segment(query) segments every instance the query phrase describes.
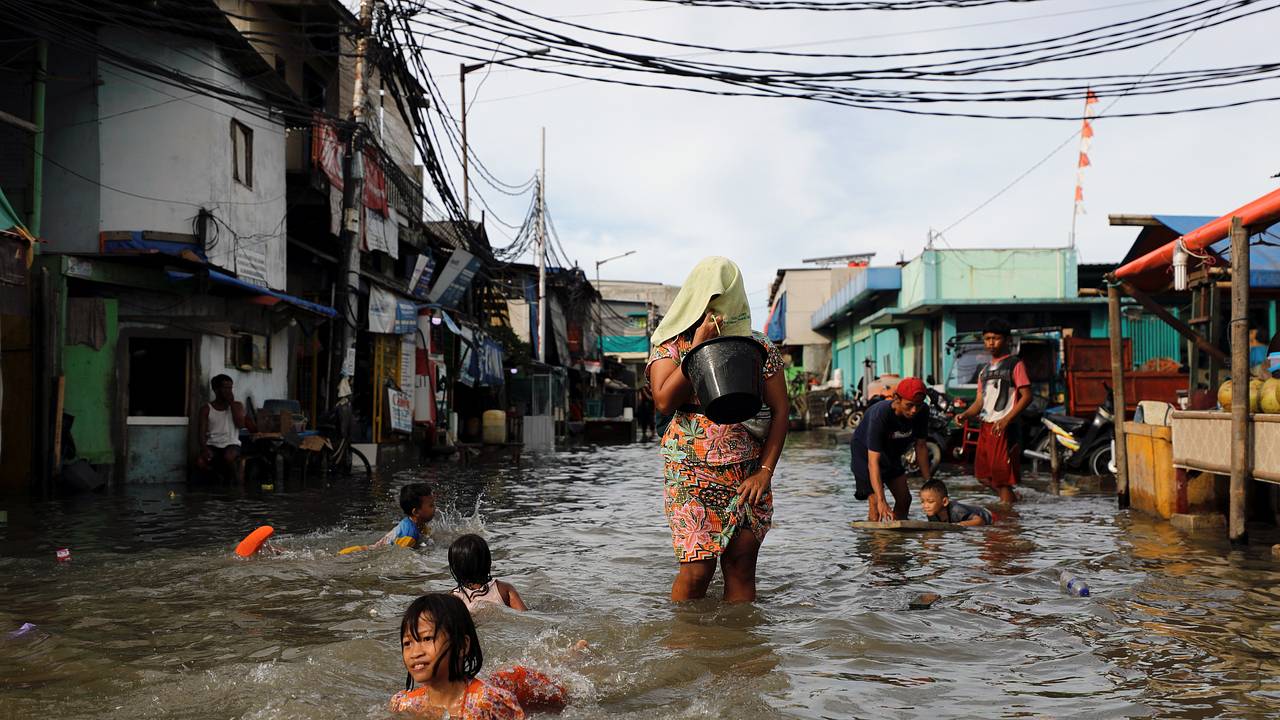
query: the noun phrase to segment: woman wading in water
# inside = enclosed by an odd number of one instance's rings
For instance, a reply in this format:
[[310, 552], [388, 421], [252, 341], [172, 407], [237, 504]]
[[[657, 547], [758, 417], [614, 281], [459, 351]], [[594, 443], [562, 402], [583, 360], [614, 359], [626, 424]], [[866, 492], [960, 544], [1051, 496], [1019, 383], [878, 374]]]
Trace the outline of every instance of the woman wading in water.
[[[705, 597], [719, 559], [724, 577], [725, 602], [750, 602], [756, 598], [755, 570], [759, 548], [771, 524], [773, 510], [771, 482], [787, 433], [789, 407], [780, 353], [766, 337], [751, 330], [750, 310], [739, 268], [727, 258], [709, 257], [695, 266], [653, 337], [653, 351], [646, 369], [656, 408], [661, 414], [674, 416], [661, 439], [665, 481], [664, 508], [671, 529], [674, 550], [681, 567], [671, 589], [671, 599], [680, 601]], [[766, 402], [774, 419], [760, 441], [742, 424], [718, 425], [701, 413], [690, 382], [680, 369], [681, 360], [696, 346], [721, 335], [751, 337], [763, 346], [767, 354], [762, 368]]]

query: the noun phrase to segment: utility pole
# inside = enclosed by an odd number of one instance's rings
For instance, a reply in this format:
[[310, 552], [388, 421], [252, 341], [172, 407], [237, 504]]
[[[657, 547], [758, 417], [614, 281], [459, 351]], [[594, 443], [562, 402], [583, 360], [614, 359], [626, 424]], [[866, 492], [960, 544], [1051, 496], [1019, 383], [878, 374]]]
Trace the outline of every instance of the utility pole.
[[550, 53], [550, 48], [541, 46], [526, 51], [523, 55], [515, 56], [498, 60], [493, 60], [471, 64], [461, 63], [459, 67], [461, 134], [464, 213], [465, 219], [469, 221], [469, 155], [467, 125], [467, 107], [466, 74], [493, 65], [502, 64], [521, 57], [527, 58], [541, 56]]
[[[360, 145], [366, 122], [366, 66], [376, 0], [361, 0], [359, 18], [359, 37], [356, 44], [351, 120], [343, 162], [343, 212], [341, 229], [338, 282], [335, 294], [335, 306], [339, 316], [333, 357], [331, 361], [341, 368], [349, 351], [355, 344], [355, 315], [351, 310], [351, 295], [352, 279], [358, 284], [358, 243], [362, 222], [361, 211], [363, 204], [363, 169]], [[341, 373], [333, 373], [334, 384], [329, 402], [331, 406], [338, 400], [337, 389], [341, 379]]]
[[541, 157], [538, 188], [539, 196], [538, 202], [539, 210], [538, 235], [538, 329], [537, 357], [540, 362], [546, 363], [546, 248], [547, 240], [545, 206], [546, 173], [545, 168], [545, 126], [541, 130]]
[[469, 71], [467, 64], [461, 62], [459, 74], [460, 88], [461, 93], [460, 100], [461, 131], [462, 145], [462, 176], [464, 207], [464, 219], [469, 222], [469, 165], [467, 137], [466, 75]]

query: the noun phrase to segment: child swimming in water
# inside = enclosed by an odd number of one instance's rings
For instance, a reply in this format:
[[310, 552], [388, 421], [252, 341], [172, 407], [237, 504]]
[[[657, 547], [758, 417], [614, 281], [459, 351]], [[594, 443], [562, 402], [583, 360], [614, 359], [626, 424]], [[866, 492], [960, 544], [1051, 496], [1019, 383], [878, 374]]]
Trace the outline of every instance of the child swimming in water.
[[565, 689], [545, 675], [529, 668], [518, 666], [495, 672], [487, 682], [476, 678], [483, 664], [483, 654], [473, 620], [465, 605], [454, 595], [438, 593], [421, 596], [407, 608], [400, 625], [402, 659], [409, 675], [405, 690], [396, 693], [389, 703], [392, 712], [431, 713], [464, 720], [518, 720], [525, 717], [525, 710], [562, 709], [568, 700]]
[[503, 605], [524, 612], [527, 608], [517, 590], [511, 584], [491, 578], [491, 553], [486, 541], [478, 535], [467, 534], [459, 537], [451, 544], [449, 551], [450, 570], [458, 586], [452, 591], [472, 612], [484, 603]]
[[338, 554], [345, 554], [392, 545], [409, 548], [416, 547], [422, 540], [423, 534], [429, 530], [429, 524], [435, 516], [435, 502], [432, 487], [425, 483], [412, 483], [402, 487], [399, 494], [399, 505], [405, 516], [398, 525], [393, 528], [374, 544], [348, 547], [340, 550]]
[[992, 515], [984, 508], [951, 501], [945, 484], [941, 480], [933, 479], [923, 485], [920, 491], [921, 504], [929, 521], [951, 523], [969, 526], [990, 525], [993, 521]]
[[520, 720], [525, 714], [513, 694], [483, 682], [476, 677], [483, 664], [483, 655], [474, 623], [465, 605], [453, 595], [429, 594], [416, 599], [405, 612], [400, 625], [402, 658], [410, 679], [409, 686], [415, 683], [420, 687], [397, 692], [390, 701], [390, 710], [394, 712], [447, 712], [449, 717], [467, 720]]

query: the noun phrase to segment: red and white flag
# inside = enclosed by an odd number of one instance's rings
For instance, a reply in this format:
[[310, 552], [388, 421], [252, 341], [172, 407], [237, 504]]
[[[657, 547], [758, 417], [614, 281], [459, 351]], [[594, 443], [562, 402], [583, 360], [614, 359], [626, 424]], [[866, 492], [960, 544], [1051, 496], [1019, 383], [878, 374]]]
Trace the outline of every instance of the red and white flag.
[[[1094, 130], [1090, 119], [1096, 117], [1099, 98], [1090, 88], [1086, 90], [1084, 113], [1080, 134], [1081, 140], [1077, 164], [1077, 174], [1074, 197], [1075, 204], [1073, 217], [1085, 214], [1083, 202], [1083, 169], [1092, 165], [1089, 154], [1094, 136]], [[1072, 242], [1074, 245], [1074, 220], [1073, 218], [1072, 237]]]

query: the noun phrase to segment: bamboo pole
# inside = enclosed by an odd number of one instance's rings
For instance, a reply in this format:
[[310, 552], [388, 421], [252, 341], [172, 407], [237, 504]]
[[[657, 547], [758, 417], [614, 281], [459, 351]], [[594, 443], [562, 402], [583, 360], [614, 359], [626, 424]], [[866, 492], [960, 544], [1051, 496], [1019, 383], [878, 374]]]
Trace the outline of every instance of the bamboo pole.
[[1049, 435], [1050, 480], [1050, 493], [1056, 496], [1060, 494], [1060, 488], [1061, 470], [1059, 445], [1057, 434], [1051, 431]]
[[1108, 285], [1109, 330], [1114, 409], [1115, 464], [1117, 469], [1117, 494], [1118, 506], [1122, 509], [1129, 507], [1129, 493], [1126, 442], [1124, 427], [1126, 415], [1126, 400], [1124, 390], [1124, 360], [1120, 300], [1120, 286]]
[[1232, 395], [1231, 418], [1232, 436], [1229, 517], [1229, 537], [1232, 544], [1247, 544], [1246, 522], [1246, 484], [1249, 471], [1250, 422], [1249, 417], [1248, 338], [1249, 252], [1248, 235], [1239, 216], [1232, 218], [1230, 233], [1232, 274], [1231, 293], [1231, 317], [1230, 332]]

